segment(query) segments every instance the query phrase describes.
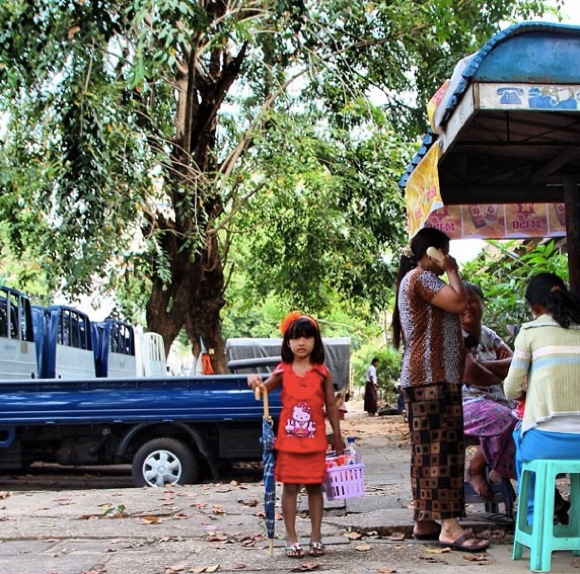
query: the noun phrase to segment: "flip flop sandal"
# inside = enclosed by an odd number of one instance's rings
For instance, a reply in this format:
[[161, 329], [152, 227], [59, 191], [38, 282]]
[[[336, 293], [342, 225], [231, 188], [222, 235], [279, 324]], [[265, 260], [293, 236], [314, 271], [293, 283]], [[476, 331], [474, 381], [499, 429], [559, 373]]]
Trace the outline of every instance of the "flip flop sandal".
[[[489, 541], [481, 538], [471, 531], [467, 531], [462, 535], [452, 542], [448, 543], [440, 541], [439, 544], [441, 547], [468, 552], [479, 552], [488, 548], [489, 546]], [[472, 540], [477, 541], [472, 544], [468, 542]]]
[[304, 551], [298, 542], [290, 545], [285, 545], [285, 553], [288, 558], [294, 558], [298, 559], [304, 557]]
[[310, 548], [309, 555], [314, 557], [318, 557], [322, 556], [326, 554], [325, 545], [320, 542], [311, 542], [310, 544]]

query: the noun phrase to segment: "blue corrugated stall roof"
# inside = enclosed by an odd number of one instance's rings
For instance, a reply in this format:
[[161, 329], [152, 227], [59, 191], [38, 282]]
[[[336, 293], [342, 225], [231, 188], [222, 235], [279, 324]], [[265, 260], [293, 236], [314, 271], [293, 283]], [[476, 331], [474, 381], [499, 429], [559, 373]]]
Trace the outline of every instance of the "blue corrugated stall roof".
[[[514, 82], [578, 83], [578, 63], [580, 59], [580, 27], [569, 25], [536, 21], [515, 24], [493, 36], [478, 52], [463, 60], [464, 70], [456, 70], [451, 93], [446, 94], [438, 109], [439, 125], [445, 125], [454, 112], [470, 84], [476, 81], [499, 82], [505, 81]], [[404, 189], [410, 175], [422, 158], [437, 139], [437, 134], [429, 131], [423, 140], [421, 147], [412, 159], [398, 185]]]

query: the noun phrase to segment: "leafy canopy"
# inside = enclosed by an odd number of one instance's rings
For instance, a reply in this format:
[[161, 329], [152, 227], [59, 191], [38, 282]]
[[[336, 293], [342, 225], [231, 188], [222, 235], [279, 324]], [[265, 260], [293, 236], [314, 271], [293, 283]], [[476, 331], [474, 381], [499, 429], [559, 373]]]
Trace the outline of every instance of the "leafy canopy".
[[287, 303], [323, 313], [335, 305], [369, 301], [371, 309], [385, 302], [393, 276], [380, 254], [399, 247], [404, 235], [404, 212], [396, 184], [418, 136], [425, 128], [424, 105], [462, 57], [478, 49], [502, 23], [543, 12], [546, 3], [534, 0], [427, 0], [354, 3], [350, 0], [205, 1], [183, 0], [6, 0], [0, 4], [0, 110], [7, 121], [0, 148], [0, 215], [5, 239], [16, 258], [36, 264], [50, 287], [57, 285], [70, 294], [93, 290], [95, 277], [118, 293], [118, 300], [130, 313], [146, 305], [149, 320], [162, 330], [168, 343], [184, 325], [192, 342], [201, 335], [216, 339], [228, 281], [243, 266], [250, 292], [258, 301], [273, 292]]

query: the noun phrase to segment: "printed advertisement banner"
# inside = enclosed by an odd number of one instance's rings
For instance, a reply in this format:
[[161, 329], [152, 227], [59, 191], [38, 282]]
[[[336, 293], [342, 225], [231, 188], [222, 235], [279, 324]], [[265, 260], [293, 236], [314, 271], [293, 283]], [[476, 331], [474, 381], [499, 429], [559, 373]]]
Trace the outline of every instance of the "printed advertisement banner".
[[[480, 204], [445, 206], [430, 213], [424, 221], [424, 226], [438, 228], [454, 239], [469, 238], [492, 239], [522, 239], [534, 237], [561, 237], [566, 235], [565, 214], [565, 205], [561, 203], [555, 204], [517, 203], [513, 204]], [[416, 231], [421, 227], [415, 222]]]

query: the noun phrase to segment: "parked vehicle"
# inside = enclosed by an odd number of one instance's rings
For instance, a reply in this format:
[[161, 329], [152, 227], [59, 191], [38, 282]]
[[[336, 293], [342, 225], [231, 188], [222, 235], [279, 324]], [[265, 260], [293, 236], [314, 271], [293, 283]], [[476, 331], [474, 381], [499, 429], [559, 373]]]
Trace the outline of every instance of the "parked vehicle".
[[[246, 375], [225, 375], [174, 377], [167, 373], [162, 342], [157, 334], [148, 334], [141, 340], [131, 325], [118, 321], [92, 323], [87, 315], [71, 307], [53, 306], [46, 308], [31, 306], [28, 297], [17, 290], [0, 286], [0, 471], [20, 471], [37, 462], [77, 466], [94, 465], [131, 464], [134, 485], [162, 486], [169, 483], [185, 484], [201, 480], [206, 470], [217, 480], [222, 465], [235, 461], [260, 460], [262, 449], [259, 439], [262, 425], [262, 406], [247, 386]], [[270, 400], [272, 416], [277, 417], [280, 411], [279, 393], [274, 393]]]
[[[281, 361], [280, 351], [282, 343], [282, 338], [228, 338], [226, 342], [226, 354], [228, 361], [228, 368], [232, 371], [242, 373], [257, 372], [267, 374]], [[326, 356], [325, 362], [332, 374], [334, 382], [338, 390], [350, 390], [351, 376], [351, 339], [347, 337], [322, 337]]]

